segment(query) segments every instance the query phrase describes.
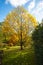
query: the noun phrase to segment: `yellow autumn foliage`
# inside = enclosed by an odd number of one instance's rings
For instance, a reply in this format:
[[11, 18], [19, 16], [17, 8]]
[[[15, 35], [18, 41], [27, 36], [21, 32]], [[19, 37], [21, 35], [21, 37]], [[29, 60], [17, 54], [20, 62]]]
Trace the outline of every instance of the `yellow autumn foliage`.
[[[28, 37], [29, 33], [37, 26], [37, 22], [35, 18], [30, 14], [22, 7], [18, 7], [16, 8], [6, 16], [6, 18], [2, 26], [3, 33], [6, 33], [10, 35], [10, 41], [14, 42], [15, 44], [16, 42], [16, 41], [20, 40], [22, 34], [22, 39], [25, 39], [25, 37]], [[8, 36], [8, 35], [7, 34], [7, 36]], [[27, 39], [26, 38], [26, 40], [27, 40]]]

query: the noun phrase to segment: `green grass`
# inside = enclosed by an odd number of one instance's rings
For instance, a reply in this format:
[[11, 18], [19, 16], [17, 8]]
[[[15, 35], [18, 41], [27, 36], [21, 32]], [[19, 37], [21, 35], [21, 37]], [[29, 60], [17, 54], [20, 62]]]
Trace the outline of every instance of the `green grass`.
[[35, 65], [34, 52], [34, 50], [32, 49], [25, 48], [25, 49], [21, 51], [19, 46], [14, 46], [16, 47], [11, 47], [8, 49], [3, 49], [4, 51], [3, 62], [2, 60], [3, 65]]

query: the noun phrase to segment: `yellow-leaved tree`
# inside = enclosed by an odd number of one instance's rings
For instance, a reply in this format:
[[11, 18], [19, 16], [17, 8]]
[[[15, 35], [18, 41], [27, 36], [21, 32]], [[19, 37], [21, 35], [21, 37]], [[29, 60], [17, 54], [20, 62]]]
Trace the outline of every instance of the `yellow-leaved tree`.
[[[37, 25], [37, 22], [35, 18], [25, 10], [26, 9], [22, 7], [18, 7], [16, 8], [6, 16], [6, 18], [4, 22], [4, 26], [3, 24], [4, 28], [3, 26], [4, 29], [3, 30], [4, 34], [8, 34], [9, 32], [10, 37], [10, 41], [11, 39], [13, 43], [13, 40], [16, 44], [17, 40], [20, 44], [21, 48], [22, 51], [23, 47], [23, 43], [24, 45], [26, 41], [27, 42], [29, 36]], [[11, 35], [10, 36], [10, 34], [11, 34]]]

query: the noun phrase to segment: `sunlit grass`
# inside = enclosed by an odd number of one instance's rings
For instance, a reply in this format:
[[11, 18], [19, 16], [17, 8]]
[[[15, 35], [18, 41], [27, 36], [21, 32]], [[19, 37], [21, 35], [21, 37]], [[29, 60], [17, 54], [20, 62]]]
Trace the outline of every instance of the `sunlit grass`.
[[34, 53], [33, 49], [31, 49], [25, 48], [24, 50], [20, 50], [20, 46], [16, 46], [14, 47], [15, 46], [11, 47], [8, 49], [4, 50], [3, 65], [35, 65], [34, 62]]

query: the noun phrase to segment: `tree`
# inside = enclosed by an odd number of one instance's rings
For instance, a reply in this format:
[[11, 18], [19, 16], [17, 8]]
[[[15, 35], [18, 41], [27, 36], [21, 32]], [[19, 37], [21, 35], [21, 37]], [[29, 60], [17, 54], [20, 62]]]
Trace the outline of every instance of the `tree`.
[[[29, 35], [31, 31], [32, 33], [32, 30], [36, 27], [37, 23], [36, 24], [36, 19], [31, 15], [22, 7], [18, 7], [16, 8], [11, 12], [8, 14], [5, 20], [5, 24], [6, 22], [10, 24], [10, 27], [9, 29], [8, 27], [9, 31], [11, 27], [12, 31], [13, 29], [14, 34], [13, 34], [15, 37], [15, 32], [16, 33], [18, 40], [16, 41], [20, 42], [21, 50], [23, 49], [23, 45], [27, 40], [27, 39]], [[8, 26], [7, 23], [6, 26]], [[8, 30], [7, 31], [8, 33]], [[14, 38], [14, 40], [15, 40], [15, 39]]]
[[3, 39], [2, 30], [2, 22], [0, 22], [0, 43], [1, 43]]
[[3, 22], [2, 27], [2, 31], [4, 39], [3, 42], [9, 44], [11, 43], [15, 45], [15, 39], [17, 42], [18, 37], [17, 39], [17, 34], [15, 33], [13, 29], [10, 25], [8, 21], [7, 23], [7, 20]]
[[32, 39], [34, 43], [34, 47], [36, 59], [36, 65], [43, 65], [43, 23], [42, 23], [38, 25], [35, 29], [32, 34]]

